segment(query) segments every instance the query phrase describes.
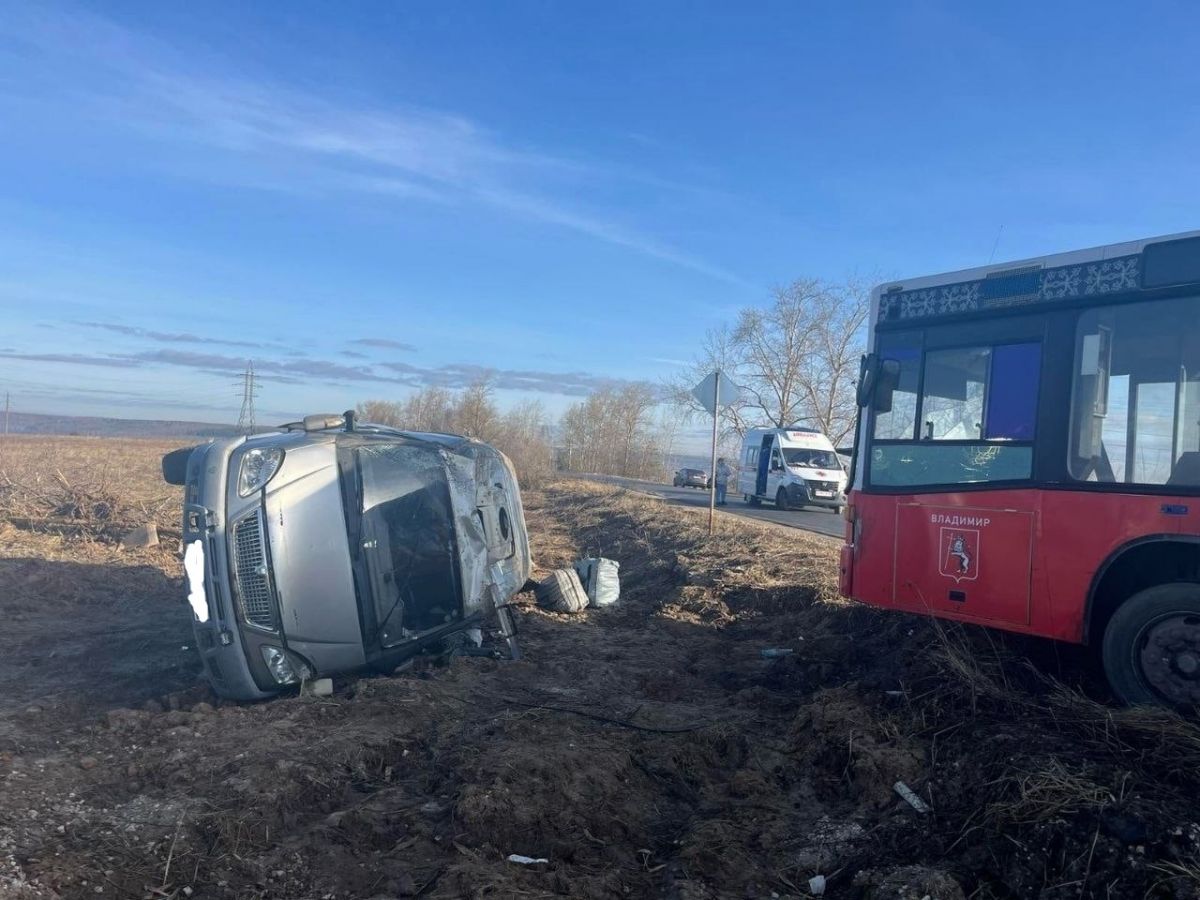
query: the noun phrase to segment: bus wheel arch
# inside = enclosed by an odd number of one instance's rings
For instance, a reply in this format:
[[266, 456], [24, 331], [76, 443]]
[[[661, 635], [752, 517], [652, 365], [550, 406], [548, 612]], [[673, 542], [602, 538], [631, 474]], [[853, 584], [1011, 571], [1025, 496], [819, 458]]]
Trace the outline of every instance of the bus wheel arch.
[[1088, 596], [1084, 624], [1084, 643], [1099, 645], [1108, 622], [1121, 605], [1140, 591], [1160, 584], [1181, 581], [1200, 581], [1200, 537], [1163, 534], [1143, 537], [1115, 549], [1097, 570]]
[[[1115, 692], [1128, 703], [1151, 702], [1155, 699], [1141, 672], [1134, 669], [1149, 641], [1168, 641], [1173, 627], [1181, 641], [1190, 626], [1181, 620], [1175, 627], [1163, 624], [1174, 613], [1187, 618], [1194, 612], [1200, 618], [1200, 541], [1186, 536], [1162, 535], [1144, 538], [1117, 550], [1098, 572], [1089, 598], [1085, 629], [1085, 640], [1099, 650], [1106, 675]], [[1141, 649], [1134, 653], [1134, 643], [1141, 643]], [[1160, 695], [1172, 693], [1169, 686]]]

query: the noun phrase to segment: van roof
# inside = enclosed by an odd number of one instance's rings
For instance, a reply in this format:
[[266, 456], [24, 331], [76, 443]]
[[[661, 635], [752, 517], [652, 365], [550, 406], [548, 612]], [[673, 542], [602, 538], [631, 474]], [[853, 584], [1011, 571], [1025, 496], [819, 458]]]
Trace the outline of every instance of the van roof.
[[789, 428], [761, 428], [748, 430], [744, 440], [756, 442], [768, 434], [778, 435], [781, 444], [787, 445], [834, 450], [834, 446], [828, 437], [816, 429], [798, 426]]

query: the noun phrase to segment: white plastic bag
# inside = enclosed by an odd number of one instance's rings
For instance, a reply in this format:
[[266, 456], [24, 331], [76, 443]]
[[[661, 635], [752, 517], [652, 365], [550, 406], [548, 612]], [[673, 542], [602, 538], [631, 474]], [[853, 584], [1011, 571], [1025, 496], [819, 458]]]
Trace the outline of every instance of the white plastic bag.
[[574, 566], [587, 595], [591, 606], [598, 607], [610, 606], [616, 603], [620, 597], [619, 562], [610, 559], [597, 557], [578, 560]]

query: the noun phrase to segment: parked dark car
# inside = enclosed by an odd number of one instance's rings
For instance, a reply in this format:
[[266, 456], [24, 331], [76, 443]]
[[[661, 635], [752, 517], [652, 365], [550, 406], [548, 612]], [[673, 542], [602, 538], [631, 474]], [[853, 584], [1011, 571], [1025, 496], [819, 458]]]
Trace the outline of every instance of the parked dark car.
[[692, 487], [706, 489], [710, 488], [710, 479], [708, 473], [704, 470], [692, 468], [683, 468], [675, 472], [673, 483], [674, 487]]
[[162, 461], [165, 480], [184, 487], [183, 547], [188, 596], [199, 653], [209, 680], [218, 694], [235, 699], [260, 699], [306, 679], [358, 670], [389, 671], [421, 651], [450, 641], [482, 643], [484, 625], [493, 620], [516, 654], [507, 602], [524, 587], [532, 567], [517, 479], [507, 458], [489, 445], [461, 436], [410, 432], [354, 422], [353, 413], [332, 416], [310, 416], [275, 433], [221, 440], [167, 454]]

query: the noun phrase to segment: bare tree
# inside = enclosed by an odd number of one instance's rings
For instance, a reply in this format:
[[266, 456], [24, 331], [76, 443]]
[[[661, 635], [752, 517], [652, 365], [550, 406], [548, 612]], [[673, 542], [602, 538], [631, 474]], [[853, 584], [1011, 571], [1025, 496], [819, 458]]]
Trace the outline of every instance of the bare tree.
[[527, 486], [540, 484], [552, 475], [554, 470], [553, 445], [544, 407], [538, 401], [526, 401], [512, 408], [500, 418], [496, 433], [491, 439], [512, 461], [523, 484]]
[[809, 418], [839, 448], [853, 431], [857, 413], [855, 394], [861, 356], [865, 342], [865, 327], [869, 306], [869, 290], [864, 283], [852, 280], [843, 285], [835, 286], [814, 298], [811, 317], [815, 340], [812, 352], [802, 363], [800, 381]]
[[656, 390], [650, 385], [636, 384], [617, 389], [599, 390], [568, 409], [561, 419], [560, 427], [566, 467], [571, 470], [637, 477], [658, 476], [662, 471], [662, 456], [661, 443], [652, 413], [659, 400]]
[[839, 284], [816, 279], [801, 279], [775, 291], [772, 303], [764, 308], [752, 307], [741, 310], [734, 327], [709, 331], [693, 365], [670, 384], [672, 402], [695, 415], [703, 414], [703, 407], [689, 391], [702, 378], [718, 367], [741, 388], [740, 401], [720, 412], [722, 437], [742, 436], [750, 426], [784, 427], [801, 423], [820, 430], [839, 446], [852, 431], [855, 415], [854, 388], [868, 307], [868, 293], [862, 280], [851, 279]]
[[613, 413], [619, 433], [619, 440], [622, 451], [621, 469], [626, 472], [632, 471], [635, 456], [645, 448], [643, 439], [650, 430], [652, 424], [650, 416], [654, 407], [658, 401], [654, 390], [647, 384], [630, 384], [619, 391], [614, 398]]
[[365, 422], [396, 427], [406, 427], [404, 414], [402, 409], [397, 403], [381, 400], [369, 400], [356, 404], [356, 417]]
[[466, 435], [484, 440], [489, 439], [497, 424], [499, 415], [493, 400], [494, 382], [491, 375], [486, 374], [480, 376], [470, 383], [461, 393], [456, 404], [454, 417], [456, 430]]
[[[691, 420], [710, 415], [692, 391], [696, 384], [718, 369], [735, 384], [741, 385], [744, 361], [739, 347], [735, 344], [733, 330], [727, 326], [707, 330], [700, 350], [690, 365], [667, 383], [666, 390], [671, 403]], [[753, 401], [741, 395], [736, 402], [719, 410], [719, 426], [721, 437], [725, 439], [736, 437], [739, 441], [749, 427], [759, 424]]]
[[455, 399], [454, 395], [445, 388], [437, 386], [428, 386], [409, 397], [403, 407], [404, 427], [417, 431], [444, 432], [453, 430]]

